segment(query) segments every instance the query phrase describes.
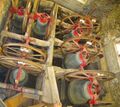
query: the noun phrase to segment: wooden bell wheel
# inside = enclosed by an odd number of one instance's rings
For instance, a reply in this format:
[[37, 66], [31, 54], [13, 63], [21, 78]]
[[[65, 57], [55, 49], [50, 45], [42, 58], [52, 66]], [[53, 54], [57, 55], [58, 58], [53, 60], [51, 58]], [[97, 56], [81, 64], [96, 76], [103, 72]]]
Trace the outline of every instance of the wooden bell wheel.
[[82, 16], [78, 14], [73, 14], [75, 15], [71, 15], [64, 18], [63, 19], [60, 24], [61, 27], [62, 25], [63, 29], [61, 32], [62, 33], [66, 33], [77, 28], [78, 33], [81, 34], [90, 34], [93, 28], [93, 25], [91, 19], [88, 17]]
[[97, 80], [105, 82], [106, 81], [107, 81], [111, 80], [115, 78], [115, 74], [107, 71], [102, 72], [104, 71], [102, 71], [88, 70], [84, 71], [76, 71], [69, 73], [66, 74], [65, 77], [67, 80], [76, 79], [81, 79], [79, 80], [88, 79], [90, 77], [96, 78]]
[[24, 32], [26, 28], [28, 20], [29, 15], [32, 5], [31, 4], [31, 0], [28, 0], [27, 3], [26, 8], [24, 12], [24, 16], [22, 26], [22, 31]]
[[111, 105], [113, 104], [113, 102], [103, 101], [96, 101], [98, 102], [94, 105], [97, 106], [103, 106], [108, 105], [106, 106]]
[[93, 31], [92, 32], [97, 34], [101, 29], [101, 22], [95, 18], [93, 18], [92, 21], [93, 27]]
[[6, 56], [0, 56], [0, 64], [8, 68], [16, 68], [20, 66], [22, 66], [22, 69], [26, 70], [28, 73], [33, 73], [31, 74], [36, 73], [34, 74], [39, 73], [42, 71], [43, 71], [43, 66], [41, 64], [32, 62], [32, 61], [27, 60], [23, 58], [8, 57]]
[[88, 16], [82, 16], [78, 14], [72, 14], [74, 15], [70, 15], [62, 19], [61, 24], [60, 22], [60, 27], [62, 27], [62, 30], [57, 32], [56, 34], [60, 34], [63, 33], [61, 34], [68, 33], [72, 30], [78, 29], [77, 30], [80, 35], [81, 34], [85, 34], [83, 35], [87, 34], [87, 35], [93, 32], [94, 33], [98, 33], [99, 32], [101, 28], [101, 24], [99, 22], [96, 18], [92, 18]]
[[29, 45], [18, 43], [7, 43], [9, 44], [4, 44], [3, 47], [3, 53], [7, 56], [11, 56], [16, 57], [23, 58], [33, 61], [43, 63], [45, 63], [46, 59], [46, 55], [43, 51], [33, 47]]
[[98, 40], [94, 38], [94, 39], [88, 37], [80, 36], [82, 37], [77, 37], [71, 38], [63, 42], [61, 46], [62, 53], [65, 55], [66, 54], [78, 52], [82, 53], [82, 54], [86, 60], [87, 59], [90, 63], [91, 60], [93, 60], [93, 58], [97, 57], [101, 51], [101, 47], [102, 49], [100, 41], [98, 41]]

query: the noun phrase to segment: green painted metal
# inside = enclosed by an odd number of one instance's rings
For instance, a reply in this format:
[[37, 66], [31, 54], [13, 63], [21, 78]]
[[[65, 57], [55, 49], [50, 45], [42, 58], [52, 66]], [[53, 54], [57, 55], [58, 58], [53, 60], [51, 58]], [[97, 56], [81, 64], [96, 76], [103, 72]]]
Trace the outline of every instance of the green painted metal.
[[71, 102], [71, 103], [76, 105], [83, 104], [87, 103], [90, 99], [91, 98], [89, 94], [87, 89], [88, 85], [89, 83], [90, 85], [90, 81], [86, 80], [74, 80], [70, 82], [68, 89], [68, 95], [69, 99]]
[[46, 34], [47, 34], [48, 22], [43, 23], [39, 21], [39, 19], [37, 19], [37, 20], [33, 25], [32, 30], [32, 34], [33, 36], [38, 38], [43, 39]]
[[[20, 85], [24, 85], [27, 81], [28, 79], [28, 75], [26, 71], [24, 70], [22, 70], [22, 71], [19, 83]], [[13, 85], [15, 82], [15, 81], [18, 71], [18, 69], [16, 69], [12, 71], [10, 75], [10, 81]]]
[[77, 68], [75, 69], [80, 68], [80, 64], [82, 63], [79, 57], [79, 52], [74, 54], [69, 54], [65, 56], [65, 67], [68, 68]]

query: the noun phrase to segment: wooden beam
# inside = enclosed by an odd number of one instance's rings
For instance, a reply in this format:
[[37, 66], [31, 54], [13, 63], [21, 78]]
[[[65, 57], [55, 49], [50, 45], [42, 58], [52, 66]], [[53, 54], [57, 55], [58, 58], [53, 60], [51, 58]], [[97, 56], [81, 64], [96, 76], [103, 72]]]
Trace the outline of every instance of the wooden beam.
[[74, 0], [50, 0], [66, 8], [78, 13], [82, 13], [80, 12], [83, 11], [83, 7], [84, 5], [78, 1], [76, 0], [72, 1]]
[[3, 102], [1, 98], [0, 99], [0, 107], [7, 107], [4, 102]]
[[53, 104], [59, 104], [60, 102], [58, 90], [56, 82], [55, 71], [54, 73], [54, 69], [51, 65], [51, 67], [47, 67], [45, 79], [43, 88], [43, 92], [42, 101], [46, 103]]
[[31, 107], [44, 107], [46, 105], [44, 104], [35, 104], [37, 105], [28, 106]]
[[53, 56], [54, 45], [55, 37], [55, 32], [57, 20], [57, 15], [58, 7], [59, 6], [55, 5], [52, 12], [51, 13], [51, 19], [52, 17], [51, 21], [52, 20], [49, 31], [50, 31], [49, 39], [50, 38], [49, 40], [50, 44], [48, 51], [48, 57], [47, 64], [50, 66], [52, 66]]
[[[23, 35], [18, 34], [6, 31], [3, 30], [1, 33], [0, 45], [1, 43], [1, 46], [4, 38], [5, 37], [6, 37], [19, 40], [22, 41], [24, 41], [26, 37]], [[39, 46], [47, 47], [51, 44], [47, 41], [46, 41], [38, 39], [31, 37], [30, 36], [31, 41], [30, 42], [31, 44]]]
[[55, 38], [55, 44], [53, 45], [57, 46], [61, 46], [63, 42], [63, 41], [57, 38]]
[[23, 94], [26, 93], [33, 95], [35, 95], [35, 94], [39, 96], [44, 94], [42, 92], [42, 91], [35, 89], [23, 87], [20, 87], [14, 88], [14, 85], [10, 84], [8, 84], [0, 82], [0, 88], [11, 90], [18, 91], [16, 92], [21, 92], [21, 90]]
[[[0, 45], [2, 45], [3, 39], [6, 37], [19, 40], [22, 41], [26, 40], [25, 39], [25, 36], [23, 35], [18, 34], [10, 32], [4, 30], [1, 32]], [[40, 46], [45, 47], [49, 47], [50, 46], [50, 42], [48, 41], [46, 41], [38, 39], [31, 37], [30, 36], [31, 41], [30, 42], [31, 44]], [[57, 38], [55, 38], [55, 46], [60, 46], [63, 42], [63, 41]]]
[[51, 13], [52, 21], [50, 27], [50, 34], [49, 36], [50, 40], [49, 38], [50, 45], [48, 51], [48, 58], [46, 64], [46, 72], [45, 70], [46, 74], [44, 79], [43, 92], [42, 101], [50, 104], [59, 104], [60, 102], [59, 95], [57, 87], [56, 79], [54, 70], [52, 66], [53, 56], [54, 47], [55, 33], [57, 18], [58, 6], [55, 4], [53, 8], [53, 11]]

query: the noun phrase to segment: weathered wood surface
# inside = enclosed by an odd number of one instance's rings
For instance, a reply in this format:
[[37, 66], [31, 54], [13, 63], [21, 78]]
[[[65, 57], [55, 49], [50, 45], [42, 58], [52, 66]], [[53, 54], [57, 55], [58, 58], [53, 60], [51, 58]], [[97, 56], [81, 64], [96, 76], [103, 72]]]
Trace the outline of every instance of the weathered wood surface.
[[51, 43], [50, 44], [48, 51], [48, 57], [47, 62], [48, 66], [52, 66], [53, 56], [54, 47], [55, 41], [54, 43], [55, 39], [55, 32], [57, 20], [57, 17], [58, 7], [59, 6], [55, 5], [52, 12], [51, 13], [51, 19], [52, 17], [51, 22], [49, 29], [50, 34], [49, 35], [49, 40], [47, 40]]
[[56, 79], [54, 70], [52, 66], [53, 56], [54, 47], [55, 33], [56, 26], [57, 16], [58, 6], [55, 4], [53, 8], [53, 11], [51, 13], [52, 21], [50, 27], [50, 32], [49, 39], [50, 45], [48, 51], [48, 58], [46, 64], [46, 68], [45, 72], [46, 74], [44, 79], [43, 92], [42, 101], [47, 103], [54, 104], [60, 103], [59, 95], [57, 87]]
[[[10, 32], [3, 30], [1, 33], [0, 43], [2, 46], [3, 39], [6, 37], [16, 39], [21, 41], [25, 41], [26, 37], [23, 35], [18, 34]], [[48, 41], [37, 39], [33, 37], [30, 37], [30, 42], [31, 44], [40, 46], [45, 47], [49, 47], [50, 45], [50, 41]], [[63, 41], [56, 38], [55, 39], [55, 46], [62, 46], [60, 45], [64, 42]]]
[[120, 78], [120, 65], [119, 61], [115, 48], [115, 42], [112, 38], [111, 40], [112, 35], [110, 35], [109, 33], [107, 34], [108, 38], [106, 36], [105, 42], [104, 51], [107, 64], [108, 68], [109, 71], [114, 73], [116, 74], [116, 78], [109, 82], [108, 85], [109, 85], [107, 89], [106, 87], [107, 92], [109, 89], [109, 93], [110, 92], [112, 97], [111, 97], [114, 102], [115, 103], [111, 106], [109, 107], [118, 107], [120, 104], [120, 92], [119, 94], [120, 90], [119, 92], [120, 88], [120, 80], [119, 82]]
[[[73, 11], [79, 13], [83, 10], [83, 6], [85, 6], [80, 2], [76, 0], [72, 1], [74, 0], [51, 0], [58, 4]], [[84, 0], [82, 0], [82, 1], [83, 1]]]
[[[1, 45], [4, 38], [5, 37], [16, 39], [21, 41], [25, 41], [26, 37], [22, 35], [13, 33], [12, 32], [4, 31], [4, 29], [1, 33], [1, 37], [2, 36], [0, 40], [1, 41]], [[47, 41], [42, 40], [31, 37], [30, 36], [30, 41], [31, 39], [30, 43], [36, 45], [40, 46], [47, 47], [51, 44]]]
[[4, 102], [3, 102], [1, 98], [0, 99], [0, 107], [7, 107]]
[[[110, 36], [108, 38], [106, 37], [106, 39], [105, 39], [105, 46], [104, 46], [105, 58], [106, 58], [107, 64], [108, 65], [108, 68], [110, 70], [110, 72], [117, 73], [120, 72], [120, 65], [119, 64], [118, 56], [117, 57], [116, 50], [115, 50], [115, 44], [114, 41], [111, 38]], [[109, 34], [108, 34], [109, 35]]]

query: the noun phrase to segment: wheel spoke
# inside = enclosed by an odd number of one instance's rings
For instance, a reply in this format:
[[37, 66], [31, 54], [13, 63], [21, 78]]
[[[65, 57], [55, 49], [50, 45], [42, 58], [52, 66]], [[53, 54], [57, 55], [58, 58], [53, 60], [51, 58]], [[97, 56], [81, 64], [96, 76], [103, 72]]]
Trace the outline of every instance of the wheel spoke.
[[73, 24], [74, 26], [74, 23], [70, 17], [68, 17], [68, 18], [72, 25]]
[[65, 77], [70, 78], [71, 78], [83, 80], [84, 79], [89, 79], [86, 77], [75, 75], [69, 75]]
[[46, 60], [42, 59], [33, 57], [30, 57], [27, 59], [39, 61], [40, 62], [44, 62]]
[[20, 54], [11, 52], [9, 51], [4, 50], [4, 53], [9, 56], [11, 55], [14, 56], [20, 56]]
[[79, 44], [73, 39], [74, 40], [72, 40], [77, 47], [80, 48]]
[[42, 57], [42, 55], [40, 54], [32, 54], [30, 55], [34, 57], [37, 56]]
[[[45, 62], [46, 58], [46, 55], [43, 51], [33, 47], [29, 45], [22, 44], [18, 43], [11, 43], [3, 45], [3, 50], [4, 54], [6, 54], [8, 56], [15, 56], [23, 58], [23, 57], [27, 59], [31, 59], [32, 61], [32, 59], [37, 61], [44, 62]], [[37, 54], [32, 54], [35, 53]]]
[[20, 55], [20, 51], [19, 53], [20, 48], [11, 47], [7, 47], [6, 52], [7, 50], [10, 51], [15, 52], [15, 53]]
[[25, 59], [19, 58], [8, 57], [4, 56], [0, 56], [0, 61], [1, 65], [2, 65], [9, 68], [12, 67], [16, 68], [16, 66], [17, 68], [19, 64], [18, 63], [18, 62], [22, 62], [26, 65], [21, 65], [23, 64], [19, 65], [23, 67], [21, 68], [28, 70], [26, 71], [30, 71], [30, 74], [32, 70], [33, 71], [36, 73], [39, 73], [41, 68], [41, 65], [37, 63], [35, 63], [31, 61]]

